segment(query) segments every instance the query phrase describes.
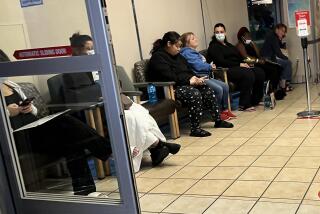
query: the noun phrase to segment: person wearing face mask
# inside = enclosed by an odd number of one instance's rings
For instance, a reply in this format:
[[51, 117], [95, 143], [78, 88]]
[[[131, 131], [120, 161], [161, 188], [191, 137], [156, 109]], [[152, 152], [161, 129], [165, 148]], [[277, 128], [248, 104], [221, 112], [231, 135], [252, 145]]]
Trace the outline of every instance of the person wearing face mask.
[[[254, 61], [255, 65], [256, 66], [262, 68], [264, 71], [266, 76], [266, 80], [270, 80], [271, 85], [271, 89], [270, 92], [273, 91], [277, 91], [280, 80], [281, 71], [281, 67], [274, 64], [262, 57], [261, 58], [260, 52], [258, 48], [254, 42], [253, 42], [249, 31], [247, 27], [242, 27], [238, 32], [237, 36], [238, 40], [238, 42], [236, 46], [239, 51], [241, 56], [245, 59], [250, 59]], [[280, 89], [277, 93], [276, 97], [283, 99], [284, 94], [285, 96], [285, 91], [281, 90]], [[282, 93], [283, 95], [280, 94]]]
[[[207, 63], [205, 57], [199, 53], [196, 49], [199, 46], [198, 39], [192, 32], [188, 32], [183, 34], [180, 39], [182, 43], [182, 47], [180, 53], [188, 62], [196, 75], [204, 75], [209, 76], [216, 68], [215, 64], [211, 63], [211, 64]], [[227, 84], [217, 79], [212, 78], [204, 81], [209, 86], [215, 92], [217, 100], [221, 110], [221, 116], [220, 114], [222, 120], [228, 120], [236, 117], [232, 112], [228, 110], [228, 104], [229, 88]]]
[[190, 136], [201, 137], [211, 136], [211, 133], [200, 128], [200, 122], [203, 112], [203, 108], [208, 109], [212, 117], [212, 119], [215, 123], [214, 128], [232, 128], [233, 124], [221, 120], [219, 107], [216, 102], [214, 91], [205, 84], [206, 77], [197, 77], [184, 57], [179, 53], [181, 44], [180, 36], [177, 32], [171, 31], [164, 34], [162, 38], [155, 41], [151, 53], [152, 55], [149, 64], [147, 75], [148, 80], [153, 81], [175, 81], [175, 98], [188, 108], [190, 123], [191, 121], [191, 129]]
[[281, 88], [286, 88], [286, 91], [290, 91], [293, 89], [290, 85], [291, 80], [292, 76], [292, 64], [288, 57], [282, 53], [281, 48], [282, 44], [282, 40], [285, 36], [287, 32], [287, 27], [285, 24], [279, 23], [281, 24], [277, 24], [273, 32], [270, 33], [266, 36], [265, 41], [261, 50], [261, 55], [267, 59], [271, 60], [278, 63], [282, 66], [283, 70], [281, 76]]
[[264, 82], [265, 76], [263, 71], [259, 68], [255, 67], [251, 67], [246, 63], [243, 62], [243, 59], [236, 48], [236, 47], [229, 43], [226, 38], [226, 33], [225, 26], [221, 23], [219, 23], [214, 26], [214, 34], [208, 48], [207, 59], [208, 63], [214, 62], [218, 67], [222, 67], [229, 68], [227, 72], [229, 80], [235, 83], [240, 93], [239, 110], [248, 111], [255, 111], [254, 106], [258, 105], [261, 100], [263, 96], [263, 92]]

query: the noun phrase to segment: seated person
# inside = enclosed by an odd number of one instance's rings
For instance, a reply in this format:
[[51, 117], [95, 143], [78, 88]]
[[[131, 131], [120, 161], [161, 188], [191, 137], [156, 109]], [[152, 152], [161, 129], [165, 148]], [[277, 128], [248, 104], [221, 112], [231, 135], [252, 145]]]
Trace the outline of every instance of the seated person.
[[[168, 153], [175, 154], [180, 150], [180, 144], [170, 143], [166, 143], [166, 140], [156, 123], [152, 117], [146, 109], [140, 105], [133, 103], [130, 109], [125, 110], [125, 115], [127, 123], [127, 127], [130, 145], [131, 145], [134, 164], [135, 172], [139, 171], [143, 152], [148, 150], [150, 148], [152, 163], [154, 167], [158, 165], [170, 154]], [[93, 41], [91, 37], [87, 35], [81, 35], [77, 33], [72, 35], [70, 39], [73, 52], [73, 55], [77, 56], [80, 55], [90, 55], [89, 53], [94, 52]], [[78, 78], [85, 79], [90, 81], [94, 84], [98, 86], [99, 93], [92, 93], [91, 96], [96, 97], [101, 96], [101, 89], [99, 85], [93, 81], [92, 72], [78, 74], [74, 77], [75, 73], [69, 74], [64, 77], [70, 82], [77, 82]], [[138, 125], [136, 121], [140, 120]], [[144, 121], [143, 123], [140, 121]]]
[[[180, 53], [188, 62], [196, 75], [205, 75], [209, 76], [216, 67], [213, 63], [211, 64], [207, 63], [205, 57], [199, 53], [196, 49], [199, 43], [197, 37], [191, 32], [182, 35], [181, 37], [182, 47]], [[221, 110], [221, 116], [220, 114], [222, 120], [227, 120], [236, 117], [232, 112], [228, 110], [228, 106], [229, 86], [225, 83], [219, 80], [213, 79], [215, 78], [211, 78], [205, 81], [206, 85], [207, 85], [215, 92], [216, 98]]]
[[281, 68], [275, 64], [273, 64], [261, 57], [260, 52], [258, 48], [254, 42], [252, 41], [251, 36], [249, 31], [246, 27], [242, 27], [238, 32], [237, 36], [238, 40], [238, 42], [236, 46], [242, 57], [245, 59], [249, 58], [253, 60], [257, 60], [255, 66], [262, 68], [264, 71], [266, 76], [266, 80], [270, 80], [271, 84], [271, 91], [276, 91], [280, 82]]
[[226, 36], [226, 31], [225, 26], [221, 23], [219, 23], [214, 26], [214, 34], [208, 48], [207, 59], [207, 63], [215, 62], [218, 67], [222, 67], [229, 68], [227, 72], [229, 80], [235, 83], [240, 92], [239, 110], [249, 111], [253, 111], [255, 110], [254, 106], [258, 105], [261, 100], [263, 96], [264, 81], [265, 77], [263, 70], [259, 68], [255, 67], [250, 67], [247, 63], [243, 63], [243, 59], [240, 55], [237, 49], [231, 44], [227, 41]]
[[233, 124], [221, 120], [219, 107], [216, 102], [214, 91], [212, 89], [205, 85], [205, 81], [206, 77], [197, 77], [192, 70], [192, 69], [184, 57], [179, 53], [181, 44], [180, 35], [176, 32], [171, 31], [164, 34], [163, 38], [154, 42], [152, 51], [151, 52], [152, 56], [150, 60], [148, 72], [147, 70], [148, 79], [152, 81], [175, 81], [175, 93], [176, 99], [180, 101], [182, 104], [187, 106], [189, 114], [189, 118], [191, 123], [191, 131], [190, 136], [201, 137], [211, 136], [211, 133], [200, 128], [200, 122], [203, 112], [203, 108], [208, 109], [215, 123], [214, 127], [219, 128], [232, 128]]
[[292, 64], [288, 57], [283, 54], [281, 50], [281, 43], [287, 32], [287, 26], [281, 23], [277, 24], [274, 31], [270, 33], [266, 36], [265, 41], [261, 50], [261, 56], [265, 58], [273, 61], [276, 62], [282, 66], [283, 70], [281, 74], [281, 88], [282, 88], [286, 87], [287, 91], [293, 90], [290, 84], [292, 76]]

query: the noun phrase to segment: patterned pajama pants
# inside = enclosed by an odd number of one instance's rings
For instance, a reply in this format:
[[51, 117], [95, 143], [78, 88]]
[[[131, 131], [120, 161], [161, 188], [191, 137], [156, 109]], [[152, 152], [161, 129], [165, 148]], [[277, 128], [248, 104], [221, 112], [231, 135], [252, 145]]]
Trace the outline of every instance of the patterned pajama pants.
[[188, 108], [189, 117], [191, 124], [191, 132], [196, 129], [200, 128], [200, 120], [203, 112], [203, 108], [208, 109], [212, 117], [213, 121], [217, 122], [221, 120], [220, 117], [219, 107], [218, 107], [215, 96], [214, 91], [204, 84], [203, 86], [178, 86], [175, 91], [176, 99], [180, 101], [184, 105]]

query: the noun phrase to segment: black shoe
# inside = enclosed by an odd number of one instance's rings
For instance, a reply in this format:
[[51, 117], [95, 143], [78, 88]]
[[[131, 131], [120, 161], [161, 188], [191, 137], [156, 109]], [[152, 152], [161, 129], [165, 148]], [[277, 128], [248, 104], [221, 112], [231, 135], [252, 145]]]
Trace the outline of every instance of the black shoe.
[[157, 147], [150, 149], [152, 162], [152, 165], [155, 166], [159, 165], [169, 154], [169, 149], [165, 146], [161, 147], [157, 146]]
[[198, 128], [199, 129], [196, 129], [192, 131], [191, 130], [190, 136], [199, 137], [204, 137], [211, 136], [211, 133], [202, 129]]
[[178, 153], [181, 147], [181, 145], [174, 143], [164, 143], [164, 145], [168, 148], [170, 153], [173, 154], [174, 154]]
[[232, 128], [235, 126], [231, 123], [226, 121], [221, 121], [223, 120], [216, 122], [215, 123], [214, 127], [217, 128]]

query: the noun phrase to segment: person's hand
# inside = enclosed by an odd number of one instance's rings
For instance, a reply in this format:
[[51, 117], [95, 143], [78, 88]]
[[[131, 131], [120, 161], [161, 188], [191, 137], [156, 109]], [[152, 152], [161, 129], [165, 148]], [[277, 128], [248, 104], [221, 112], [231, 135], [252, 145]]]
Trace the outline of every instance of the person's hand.
[[197, 82], [199, 83], [196, 85], [204, 85], [205, 84], [205, 80], [209, 79], [208, 78], [207, 76], [202, 76], [204, 77], [198, 78]]
[[191, 86], [197, 85], [198, 83], [198, 77], [194, 76], [192, 76], [189, 81]]
[[29, 105], [25, 106], [20, 106], [20, 112], [24, 114], [26, 114], [32, 112], [32, 104], [30, 103]]
[[21, 110], [20, 108], [21, 107], [14, 103], [9, 105], [8, 104], [7, 108], [11, 117], [13, 117], [19, 115]]
[[246, 68], [250, 68], [250, 66], [246, 63], [240, 63], [240, 67]]

